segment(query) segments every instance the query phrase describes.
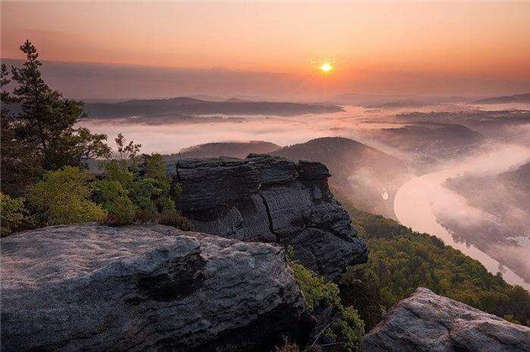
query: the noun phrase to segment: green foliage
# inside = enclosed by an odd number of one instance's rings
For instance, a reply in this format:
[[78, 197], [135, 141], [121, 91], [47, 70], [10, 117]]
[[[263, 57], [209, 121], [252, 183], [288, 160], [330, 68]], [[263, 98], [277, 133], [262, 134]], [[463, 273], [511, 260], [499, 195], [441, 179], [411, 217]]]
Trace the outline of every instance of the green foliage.
[[160, 154], [155, 154], [150, 155], [146, 154], [143, 155], [143, 162], [142, 166], [144, 177], [149, 178], [160, 180], [164, 180], [164, 181], [168, 180], [166, 173], [166, 164], [163, 158]]
[[305, 298], [307, 309], [311, 312], [321, 304], [335, 306], [340, 306], [340, 301], [339, 290], [336, 284], [330, 282], [326, 282], [323, 277], [317, 275], [297, 262], [291, 262], [289, 266], [293, 269], [295, 279]]
[[121, 156], [125, 156], [129, 159], [108, 161], [105, 165], [105, 176], [104, 180], [96, 182], [94, 187], [93, 198], [97, 203], [101, 204], [108, 214], [107, 223], [117, 225], [135, 223], [161, 223], [187, 230], [192, 230], [192, 224], [176, 210], [174, 199], [180, 188], [171, 184], [171, 180], [166, 174], [166, 165], [160, 154], [142, 155], [140, 167], [136, 163], [136, 155], [140, 146], [131, 141], [127, 146], [121, 133], [117, 139], [118, 148]]
[[344, 343], [341, 350], [350, 351], [358, 351], [362, 337], [364, 336], [365, 330], [364, 322], [360, 317], [357, 310], [353, 306], [349, 306], [341, 309], [341, 319], [336, 319], [331, 325], [326, 332], [326, 335]]
[[137, 209], [127, 195], [127, 191], [125, 190], [120, 182], [113, 180], [106, 179], [95, 182], [93, 190], [93, 199], [105, 209], [108, 215], [105, 223], [112, 225], [123, 225], [132, 223], [134, 221]]
[[22, 228], [27, 221], [27, 212], [24, 206], [24, 200], [21, 198], [12, 198], [8, 195], [0, 193], [1, 219], [1, 236], [5, 236], [9, 234]]
[[2, 90], [0, 94], [1, 118], [1, 141], [0, 145], [1, 151], [1, 188], [2, 192], [15, 196], [23, 195], [25, 187], [35, 181], [41, 172], [40, 163], [41, 156], [32, 146], [25, 143], [20, 143], [18, 133], [18, 120], [12, 111], [16, 103], [15, 99], [11, 93], [3, 89], [11, 82], [7, 65], [2, 63], [0, 73], [0, 84]]
[[426, 287], [439, 294], [465, 303], [479, 309], [522, 324], [530, 325], [530, 294], [521, 287], [508, 285], [500, 275], [492, 275], [477, 261], [450, 247], [434, 236], [414, 232], [392, 220], [360, 211], [351, 207], [349, 211], [355, 226], [359, 231], [360, 236], [366, 240], [370, 251], [368, 263], [351, 267], [344, 276], [341, 285], [341, 294], [344, 301], [358, 309], [369, 329], [375, 326], [381, 319], [384, 313], [398, 301], [410, 295], [419, 286]]
[[135, 205], [136, 205], [142, 210], [154, 213], [157, 213], [166, 210], [174, 210], [175, 208], [174, 202], [169, 199], [170, 186], [169, 182], [162, 181], [151, 178], [140, 178], [131, 184], [130, 196]]
[[64, 98], [60, 93], [51, 89], [42, 78], [40, 70], [41, 63], [38, 59], [38, 54], [34, 45], [27, 40], [20, 48], [27, 58], [21, 67], [11, 66], [11, 79], [6, 66], [2, 65], [2, 88], [10, 82], [14, 85], [12, 93], [2, 92], [2, 105], [16, 106], [16, 109], [2, 108], [2, 167], [5, 171], [2, 175], [2, 189], [12, 194], [34, 182], [47, 170], [55, 170], [68, 165], [73, 166], [80, 166], [87, 158], [107, 156], [111, 149], [105, 144], [106, 136], [101, 134], [92, 134], [86, 128], [74, 128], [75, 124], [84, 116], [81, 102]]
[[44, 176], [44, 179], [33, 186], [29, 187], [27, 197], [28, 206], [36, 216], [37, 224], [42, 226], [81, 223], [95, 221], [102, 221], [106, 215], [104, 210], [98, 205], [89, 200], [91, 190], [88, 183], [89, 179], [89, 175], [77, 167], [68, 166], [60, 170], [47, 172]]
[[[2, 192], [11, 195], [27, 195], [27, 209], [34, 217], [36, 226], [76, 223], [90, 221], [102, 221], [105, 217], [107, 223], [118, 225], [140, 222], [162, 222], [188, 229], [192, 225], [175, 209], [175, 200], [180, 191], [179, 185], [173, 185], [166, 173], [165, 162], [160, 154], [143, 155], [141, 166], [137, 166], [137, 158], [141, 145], [125, 139], [121, 133], [115, 138], [118, 159], [105, 162], [105, 179], [95, 182], [92, 189], [87, 174], [77, 169], [88, 159], [110, 157], [110, 149], [106, 144], [106, 135], [92, 134], [87, 128], [75, 128], [76, 123], [85, 115], [80, 102], [64, 98], [60, 93], [51, 89], [42, 78], [37, 50], [30, 41], [26, 41], [20, 48], [27, 58], [22, 66], [9, 68], [4, 63], [0, 69], [1, 96], [1, 142], [2, 171], [1, 180]], [[6, 199], [5, 231], [14, 231], [22, 221], [19, 212], [14, 210], [23, 205], [22, 200]], [[5, 90], [9, 84], [12, 91]], [[90, 202], [90, 197], [99, 204]]]
[[135, 178], [134, 173], [129, 170], [128, 160], [109, 160], [105, 165], [105, 179], [111, 181], [115, 181], [121, 184], [124, 189], [128, 189], [131, 185]]
[[344, 307], [341, 301], [339, 288], [335, 283], [326, 281], [322, 276], [317, 275], [297, 262], [289, 260], [290, 266], [294, 273], [294, 278], [303, 294], [306, 302], [306, 306], [309, 312], [315, 312], [323, 307], [331, 307], [336, 313], [335, 317], [325, 329], [320, 337], [317, 334], [317, 341], [324, 338], [333, 341], [334, 350], [341, 351], [358, 351], [361, 339], [364, 334], [364, 323], [360, 317], [356, 309], [352, 307]]

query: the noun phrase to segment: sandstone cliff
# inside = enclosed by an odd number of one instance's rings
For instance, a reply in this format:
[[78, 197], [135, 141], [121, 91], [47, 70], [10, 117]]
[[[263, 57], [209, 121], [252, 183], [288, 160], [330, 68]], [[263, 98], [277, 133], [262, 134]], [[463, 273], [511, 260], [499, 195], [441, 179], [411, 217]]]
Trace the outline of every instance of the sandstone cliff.
[[294, 247], [294, 256], [305, 266], [332, 279], [338, 279], [348, 265], [365, 262], [367, 258], [367, 249], [363, 241], [356, 236], [356, 231], [352, 228], [348, 214], [334, 198], [328, 187], [327, 179], [330, 175], [326, 166], [320, 163], [303, 161], [295, 162], [279, 157], [251, 154], [245, 159], [220, 158], [216, 159], [195, 159], [181, 160], [169, 165], [168, 169], [183, 189], [177, 206], [193, 223], [198, 231], [246, 241], [272, 242]]

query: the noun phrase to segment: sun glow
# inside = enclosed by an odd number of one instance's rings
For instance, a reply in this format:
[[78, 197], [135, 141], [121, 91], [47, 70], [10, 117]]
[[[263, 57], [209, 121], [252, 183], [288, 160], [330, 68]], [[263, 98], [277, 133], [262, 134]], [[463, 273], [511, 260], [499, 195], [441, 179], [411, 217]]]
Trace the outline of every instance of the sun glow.
[[333, 66], [330, 63], [326, 62], [324, 63], [320, 66], [320, 70], [324, 72], [329, 72], [333, 70]]

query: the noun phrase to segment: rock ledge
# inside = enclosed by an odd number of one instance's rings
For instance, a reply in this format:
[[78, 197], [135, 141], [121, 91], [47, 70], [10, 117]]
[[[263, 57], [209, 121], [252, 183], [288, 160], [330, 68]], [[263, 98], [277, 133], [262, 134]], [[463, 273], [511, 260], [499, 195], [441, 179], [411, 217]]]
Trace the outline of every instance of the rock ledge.
[[2, 284], [1, 331], [2, 351], [154, 351], [167, 350], [190, 351], [209, 351], [235, 345], [241, 348], [259, 346], [265, 351], [280, 342], [283, 334], [297, 334], [297, 328], [304, 325], [305, 303], [280, 247], [262, 243], [247, 243], [220, 237], [182, 231], [166, 226], [132, 226], [116, 228], [94, 225], [51, 227], [19, 233], [2, 239]]
[[498, 317], [481, 311], [462, 303], [436, 294], [425, 288], [418, 288], [412, 296], [399, 302], [387, 314], [382, 322], [366, 335], [362, 343], [363, 351], [390, 351], [475, 352], [530, 352], [530, 328], [508, 322]]

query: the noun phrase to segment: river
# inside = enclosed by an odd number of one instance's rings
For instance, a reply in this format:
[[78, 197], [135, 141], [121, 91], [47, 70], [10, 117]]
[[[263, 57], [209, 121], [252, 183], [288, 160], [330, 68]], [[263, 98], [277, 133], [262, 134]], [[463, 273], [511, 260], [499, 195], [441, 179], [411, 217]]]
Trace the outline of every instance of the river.
[[516, 284], [530, 290], [530, 284], [514, 272], [475, 246], [455, 241], [450, 232], [439, 223], [435, 213], [449, 204], [452, 212], [470, 215], [470, 222], [475, 214], [470, 214], [470, 207], [464, 198], [444, 186], [444, 182], [449, 178], [458, 176], [466, 172], [490, 172], [494, 169], [498, 172], [504, 171], [515, 165], [521, 164], [528, 160], [530, 153], [528, 149], [517, 146], [515, 153], [511, 147], [505, 146], [494, 151], [471, 159], [452, 164], [435, 172], [416, 177], [403, 184], [398, 190], [394, 202], [394, 210], [398, 219], [403, 225], [411, 227], [414, 231], [428, 233], [439, 238], [446, 244], [481, 262], [487, 270], [494, 274], [500, 271], [504, 279], [511, 284]]

